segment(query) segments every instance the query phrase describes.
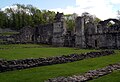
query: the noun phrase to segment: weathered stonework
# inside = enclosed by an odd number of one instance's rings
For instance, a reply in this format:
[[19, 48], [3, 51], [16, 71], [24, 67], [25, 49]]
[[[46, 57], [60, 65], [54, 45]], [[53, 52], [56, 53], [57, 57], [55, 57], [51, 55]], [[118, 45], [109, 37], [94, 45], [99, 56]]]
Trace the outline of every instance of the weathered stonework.
[[[75, 35], [76, 33], [75, 43], [77, 48], [79, 45], [79, 48], [113, 48], [120, 49], [120, 30], [119, 32], [120, 28], [120, 21], [116, 19], [110, 19], [103, 21], [102, 21], [97, 24], [91, 21], [88, 21], [86, 22], [84, 17], [78, 17], [76, 20]], [[111, 21], [115, 22], [116, 23], [112, 25], [114, 26], [108, 26], [108, 23]]]
[[114, 51], [107, 50], [105, 51], [92, 52], [81, 54], [75, 54], [65, 55], [54, 57], [40, 58], [33, 59], [33, 58], [26, 59], [12, 60], [6, 60], [0, 59], [0, 72], [2, 72], [16, 70], [24, 69], [29, 68], [41, 66], [53, 65], [54, 64], [59, 64], [71, 62], [77, 61], [90, 58], [94, 58], [102, 56], [113, 55], [114, 55]]
[[[87, 40], [86, 38], [87, 43], [88, 44], [86, 44], [89, 49], [89, 47], [94, 48], [115, 48], [113, 49], [117, 48], [115, 49], [120, 49], [120, 30], [119, 32], [120, 26], [120, 21], [119, 21], [115, 19], [107, 19], [109, 20], [101, 21], [97, 26], [97, 27], [93, 25], [94, 26], [88, 27], [90, 26], [86, 27], [89, 29], [86, 31], [86, 36]], [[109, 26], [106, 25], [111, 21], [111, 20], [115, 22], [114, 26], [109, 27]], [[92, 23], [88, 24], [91, 25], [91, 24]], [[97, 32], [96, 30], [97, 28]]]
[[[6, 37], [0, 36], [0, 38], [4, 39], [4, 40], [9, 42], [10, 40], [14, 42], [12, 43], [40, 43], [49, 44], [55, 46], [75, 47], [82, 48], [113, 48], [120, 49], [120, 21], [116, 19], [110, 19], [102, 21], [98, 22], [100, 23], [96, 23], [92, 20], [94, 19], [82, 17], [77, 17], [75, 21], [75, 27], [74, 31], [67, 31], [66, 28], [67, 28], [65, 22], [63, 13], [57, 13], [56, 15], [53, 23], [42, 25], [38, 25], [34, 27], [24, 27], [24, 28], [20, 30], [20, 33], [12, 36], [4, 36]], [[108, 25], [110, 21], [114, 21], [116, 23], [110, 26]]]
[[59, 77], [51, 79], [49, 79], [46, 81], [44, 82], [86, 82], [100, 77], [103, 76], [107, 75], [113, 72], [113, 71], [120, 70], [120, 63], [114, 63], [116, 64], [111, 64], [103, 68], [95, 70], [91, 70], [85, 73], [80, 75], [76, 75], [65, 77]]
[[65, 22], [63, 17], [64, 17], [63, 13], [57, 13], [55, 18], [55, 22], [53, 24], [53, 35], [52, 44], [55, 46], [64, 46], [64, 40], [65, 40], [64, 36], [66, 32]]
[[29, 26], [28, 27], [24, 27], [24, 28], [20, 30], [20, 33], [16, 35], [13, 35], [13, 36], [15, 40], [15, 42], [22, 43], [32, 43], [34, 40], [34, 28], [33, 28]]
[[51, 23], [52, 24], [40, 25], [36, 26], [35, 30], [36, 30], [34, 35], [37, 37], [35, 37], [36, 39], [37, 44], [38, 43], [51, 44], [52, 44], [53, 32], [53, 24]]
[[76, 39], [75, 37], [75, 43], [76, 45], [74, 46], [81, 48], [86, 48], [85, 41], [85, 33], [84, 29], [85, 31], [84, 27], [85, 29], [84, 25], [85, 21], [84, 23], [84, 18], [80, 17], [77, 17], [76, 22], [75, 32], [76, 36], [75, 35]]

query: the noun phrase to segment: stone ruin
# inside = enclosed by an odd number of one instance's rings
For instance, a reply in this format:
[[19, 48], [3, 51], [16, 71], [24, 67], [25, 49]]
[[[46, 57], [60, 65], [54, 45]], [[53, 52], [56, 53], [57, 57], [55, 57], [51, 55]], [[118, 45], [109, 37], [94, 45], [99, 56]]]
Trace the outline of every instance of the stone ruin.
[[8, 29], [10, 28], [0, 28], [0, 44], [4, 43], [7, 44], [5, 43], [10, 43], [14, 41], [14, 37], [10, 35], [12, 34], [10, 33], [14, 33], [17, 34], [18, 32], [14, 30]]
[[[33, 28], [34, 27], [24, 27], [24, 28], [20, 30], [20, 33], [12, 36], [11, 38], [14, 39], [13, 42], [14, 43], [36, 43], [49, 44], [55, 46], [66, 47], [70, 47], [87, 48], [107, 48], [112, 49], [110, 48], [116, 49], [120, 49], [120, 21], [116, 19], [110, 19], [102, 21], [98, 22], [100, 23], [96, 23], [91, 19], [90, 19], [86, 21], [86, 18], [82, 16], [81, 17], [77, 17], [75, 21], [75, 28], [73, 32], [69, 31], [67, 31], [65, 22], [63, 13], [57, 13], [56, 15], [53, 23], [42, 25], [37, 25]], [[110, 21], [111, 21], [115, 22], [116, 23], [110, 26], [108, 25]]]
[[49, 79], [46, 81], [44, 82], [87, 82], [91, 80], [95, 79], [108, 74], [112, 73], [113, 71], [120, 70], [120, 63], [114, 63], [116, 64], [111, 64], [103, 68], [95, 70], [91, 70], [81, 75], [77, 75], [65, 77], [59, 77], [51, 79]]
[[43, 66], [51, 65], [55, 64], [59, 64], [71, 62], [77, 61], [90, 58], [94, 58], [98, 57], [112, 55], [116, 55], [113, 53], [116, 53], [112, 50], [106, 50], [104, 51], [92, 52], [81, 54], [75, 54], [65, 55], [53, 57], [41, 58], [35, 58], [37, 59], [33, 58], [22, 59], [14, 60], [8, 60], [0, 59], [0, 72], [3, 72], [15, 70], [25, 69], [34, 67]]
[[[90, 47], [88, 46], [95, 48], [115, 48], [113, 49], [117, 48], [115, 49], [120, 49], [120, 21], [119, 21], [116, 19], [107, 19], [109, 20], [105, 20], [100, 22], [99, 23], [96, 28], [93, 23], [93, 27], [92, 25], [90, 29], [88, 26], [86, 35], [87, 41], [86, 39], [87, 43], [86, 41], [86, 47]], [[114, 25], [110, 26], [106, 25], [111, 21], [113, 21], [116, 23]]]

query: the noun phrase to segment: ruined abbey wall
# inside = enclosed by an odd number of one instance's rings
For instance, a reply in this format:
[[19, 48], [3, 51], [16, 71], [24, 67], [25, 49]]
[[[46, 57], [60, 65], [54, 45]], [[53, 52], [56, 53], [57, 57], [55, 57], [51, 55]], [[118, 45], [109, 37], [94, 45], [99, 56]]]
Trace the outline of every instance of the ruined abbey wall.
[[36, 31], [34, 35], [35, 35], [36, 41], [39, 43], [51, 44], [52, 42], [53, 28], [53, 24], [51, 23], [52, 24], [40, 25], [36, 26], [35, 31]]
[[107, 27], [107, 23], [111, 20], [113, 20], [113, 21], [117, 19], [107, 19], [109, 20], [101, 21], [104, 23], [99, 23], [97, 26], [93, 24], [93, 25], [89, 27], [90, 26], [85, 27], [89, 29], [86, 31], [86, 40], [87, 42], [86, 47], [95, 48], [114, 48], [119, 49], [120, 47], [120, 29], [119, 31], [120, 27], [119, 23], [120, 25], [119, 21], [114, 22], [117, 23], [115, 25], [110, 27], [108, 25]]
[[84, 27], [85, 29], [84, 24], [84, 18], [80, 17], [79, 16], [76, 20], [75, 35], [76, 33], [75, 40], [75, 45], [76, 47], [85, 48], [85, 32], [83, 31], [85, 31]]
[[[34, 27], [25, 27], [22, 29], [21, 29], [19, 34], [15, 34], [15, 35], [8, 37], [11, 38], [14, 43], [36, 43], [49, 44], [55, 46], [59, 46], [64, 47], [62, 46], [69, 47], [87, 48], [109, 48], [120, 49], [120, 21], [116, 19], [110, 19], [102, 21], [98, 22], [100, 23], [95, 23], [93, 20], [89, 19], [90, 20], [86, 22], [86, 18], [84, 17], [77, 17], [75, 21], [75, 30], [73, 32], [69, 31], [66, 30], [66, 26], [63, 13], [57, 13], [56, 15], [53, 23], [42, 25], [37, 25]], [[110, 26], [107, 24], [111, 21], [115, 22], [116, 23], [111, 26]]]

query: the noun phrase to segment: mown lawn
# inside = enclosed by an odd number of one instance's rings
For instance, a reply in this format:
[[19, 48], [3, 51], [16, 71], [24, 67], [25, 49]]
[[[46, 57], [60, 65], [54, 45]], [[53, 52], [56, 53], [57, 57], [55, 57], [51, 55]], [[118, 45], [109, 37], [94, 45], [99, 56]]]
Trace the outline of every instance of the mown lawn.
[[0, 35], [8, 35], [19, 34], [19, 32], [3, 32], [5, 33], [0, 33]]
[[39, 44], [8, 44], [4, 45], [0, 45], [0, 49], [7, 49], [20, 48], [29, 48], [42, 47], [49, 47], [51, 45]]
[[[47, 79], [56, 77], [61, 76], [70, 76], [75, 74], [75, 75], [83, 73], [89, 70], [92, 70], [104, 67], [110, 64], [117, 63], [115, 62], [120, 62], [120, 51], [116, 50], [116, 55], [113, 55], [101, 57], [97, 58], [87, 59], [80, 61], [69, 63], [53, 65], [40, 67], [33, 68], [29, 69], [21, 70], [12, 71], [1, 73], [0, 74], [0, 82], [44, 82], [44, 80], [48, 80]], [[18, 48], [16, 49], [0, 50], [0, 58], [13, 59], [29, 58], [32, 57], [36, 58], [39, 57], [46, 57], [51, 56], [64, 55], [72, 53], [79, 53], [88, 52], [92, 50], [77, 50], [73, 48], [22, 48]], [[120, 72], [118, 71], [111, 74], [98, 79], [94, 80], [94, 82], [119, 82]], [[116, 78], [111, 78], [114, 77]], [[94, 49], [93, 51], [95, 51]]]
[[[8, 60], [17, 59], [32, 58], [46, 57], [55, 56], [66, 55], [74, 53], [83, 53], [92, 51], [96, 51], [94, 50], [87, 50], [83, 49], [83, 50], [72, 48], [60, 48], [56, 47], [58, 48], [49, 47], [46, 45], [41, 45], [27, 44], [28, 45], [22, 44], [23, 45], [16, 44], [18, 45], [1, 45], [0, 48], [4, 48], [2, 49], [0, 49], [0, 58], [6, 59]], [[35, 48], [27, 48], [29, 47], [37, 47]], [[41, 48], [36, 48], [39, 47]]]
[[120, 82], [120, 70], [118, 71], [116, 71], [110, 74], [99, 78], [91, 81], [89, 82]]

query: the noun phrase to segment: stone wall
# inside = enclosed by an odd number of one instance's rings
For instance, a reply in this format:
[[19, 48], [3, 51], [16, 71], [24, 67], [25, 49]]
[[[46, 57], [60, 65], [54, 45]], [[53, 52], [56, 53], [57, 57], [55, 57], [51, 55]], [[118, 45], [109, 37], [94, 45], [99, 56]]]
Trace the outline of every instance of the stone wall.
[[85, 28], [84, 24], [85, 22], [83, 17], [77, 17], [76, 21], [75, 34], [76, 35], [75, 38], [75, 43], [76, 47], [82, 48], [86, 48], [85, 39], [85, 30], [84, 32]]
[[15, 42], [14, 37], [9, 35], [0, 35], [0, 44], [10, 44], [14, 42]]
[[120, 33], [105, 33], [101, 34], [89, 35], [87, 35], [87, 43], [89, 49], [90, 47], [93, 48], [103, 48], [116, 49], [120, 49]]
[[[75, 47], [82, 48], [105, 48], [120, 49], [120, 21], [116, 19], [110, 19], [102, 21], [101, 21], [98, 23], [94, 22], [93, 19], [90, 18], [89, 21], [86, 21], [86, 19], [89, 19], [81, 16], [82, 17], [77, 17], [75, 21], [75, 30], [72, 32], [67, 31], [66, 28], [67, 28], [65, 22], [63, 13], [57, 13], [56, 15], [53, 23], [42, 25], [38, 25], [34, 27], [25, 27], [22, 29], [21, 29], [19, 34], [16, 34], [14, 35], [7, 38], [7, 37], [0, 36], [0, 41], [1, 39], [2, 41], [5, 37], [6, 38], [8, 39], [4, 40], [12, 43], [38, 43], [49, 44], [55, 46]], [[110, 21], [114, 21], [116, 23], [108, 27], [108, 24]], [[2, 40], [1, 37], [3, 38]]]
[[6, 28], [4, 29], [0, 28], [0, 33], [4, 33], [8, 32], [6, 33], [11, 32], [17, 32], [17, 31], [9, 29], [10, 28]]
[[65, 36], [63, 37], [65, 38], [64, 42], [64, 46], [71, 47], [75, 47], [75, 34], [70, 31], [67, 31]]
[[81, 75], [77, 75], [66, 77], [61, 77], [50, 79], [47, 81], [44, 82], [84, 82], [95, 79], [100, 77], [111, 73], [116, 70], [120, 70], [120, 63], [114, 63], [116, 64], [112, 64], [100, 69], [95, 70], [91, 70]]
[[57, 64], [72, 62], [81, 60], [89, 58], [93, 58], [97, 57], [110, 55], [114, 54], [114, 51], [108, 50], [105, 51], [91, 52], [83, 54], [73, 54], [60, 56], [54, 57], [43, 58], [31, 59], [27, 59], [13, 60], [2, 60], [1, 58], [0, 63], [0, 72], [10, 71], [14, 70], [18, 70], [23, 69], [35, 67], [42, 66]]
[[64, 35], [65, 37], [66, 31], [65, 21], [63, 17], [64, 17], [63, 13], [57, 13], [55, 18], [55, 22], [53, 24], [53, 32], [52, 45], [57, 46], [64, 46], [65, 39]]
[[40, 25], [39, 24], [36, 28], [36, 35], [35, 33], [37, 41], [39, 43], [41, 43], [52, 44], [53, 30], [53, 23], [50, 24]]
[[[101, 21], [101, 22], [97, 24], [94, 22], [88, 21], [86, 24], [85, 19], [84, 17], [78, 17], [76, 20], [76, 25], [75, 30], [76, 28], [75, 34], [76, 34], [75, 38], [76, 36], [75, 43], [77, 48], [79, 45], [79, 48], [103, 48], [116, 49], [120, 49], [120, 30], [119, 32], [120, 28], [120, 21], [116, 19], [110, 19], [103, 21]], [[115, 24], [114, 24], [110, 26], [108, 26], [109, 21], [111, 21], [111, 20], [115, 21]], [[85, 47], [82, 47], [83, 46]]]
[[14, 39], [16, 43], [33, 43], [34, 41], [34, 31], [35, 29], [29, 26], [25, 26], [27, 27], [24, 27], [21, 29], [19, 34], [17, 34], [13, 35]]

